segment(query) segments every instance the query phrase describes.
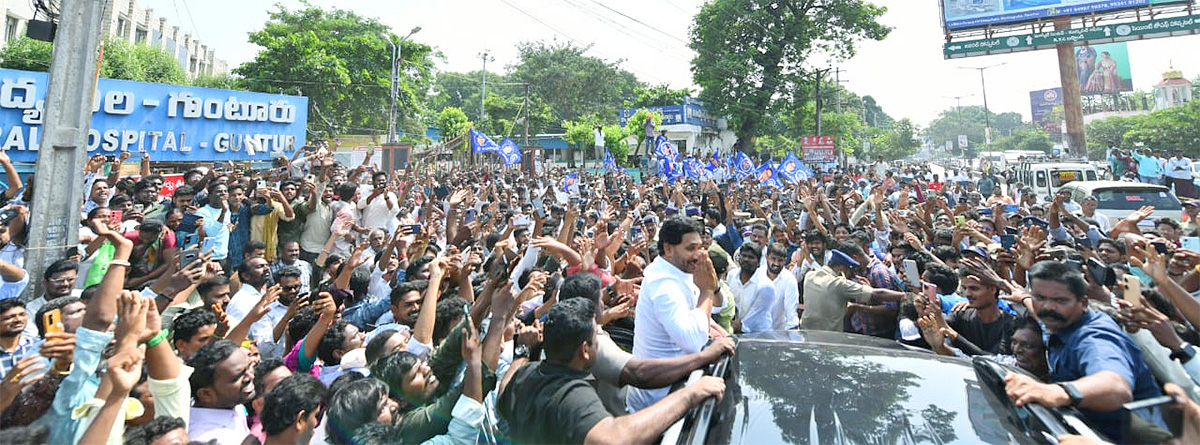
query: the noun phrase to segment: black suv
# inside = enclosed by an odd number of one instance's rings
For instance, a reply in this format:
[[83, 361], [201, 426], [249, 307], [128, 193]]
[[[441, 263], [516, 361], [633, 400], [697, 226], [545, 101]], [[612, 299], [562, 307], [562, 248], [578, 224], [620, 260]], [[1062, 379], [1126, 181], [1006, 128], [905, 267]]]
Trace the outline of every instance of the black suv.
[[689, 381], [706, 374], [726, 377], [727, 391], [720, 404], [714, 398], [693, 410], [664, 434], [662, 443], [707, 443], [762, 444], [785, 443], [820, 444], [864, 443], [892, 444], [995, 443], [1054, 443], [1058, 434], [1096, 435], [1073, 410], [1050, 410], [1037, 405], [1015, 408], [1005, 396], [1003, 376], [1009, 371], [1020, 372], [977, 357], [974, 361], [940, 356], [891, 341], [852, 334], [812, 331], [780, 331], [739, 336], [736, 354], [695, 373]]

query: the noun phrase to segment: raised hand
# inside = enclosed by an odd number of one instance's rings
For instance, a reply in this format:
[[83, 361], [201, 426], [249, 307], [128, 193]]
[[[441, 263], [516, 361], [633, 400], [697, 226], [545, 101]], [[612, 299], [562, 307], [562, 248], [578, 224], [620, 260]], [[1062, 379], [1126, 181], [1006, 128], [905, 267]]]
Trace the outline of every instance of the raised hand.
[[32, 374], [45, 368], [45, 365], [41, 363], [43, 357], [36, 355], [30, 355], [20, 360], [11, 368], [7, 374], [3, 376], [3, 380], [0, 384], [0, 411], [7, 409], [20, 393], [22, 389], [45, 376], [44, 373], [29, 377]]

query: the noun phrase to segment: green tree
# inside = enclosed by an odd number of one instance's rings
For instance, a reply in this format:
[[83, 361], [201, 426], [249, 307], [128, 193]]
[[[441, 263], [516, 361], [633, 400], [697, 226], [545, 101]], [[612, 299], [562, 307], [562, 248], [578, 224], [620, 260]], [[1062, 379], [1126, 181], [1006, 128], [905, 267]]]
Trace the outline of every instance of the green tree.
[[1016, 130], [1011, 136], [1001, 136], [993, 140], [992, 147], [992, 151], [1006, 151], [1013, 150], [1049, 152], [1053, 148], [1054, 143], [1051, 139], [1049, 134], [1040, 128], [1024, 128]]
[[737, 134], [739, 148], [752, 152], [765, 117], [778, 107], [798, 105], [791, 92], [804, 91], [800, 86], [810, 82], [813, 76], [802, 67], [815, 53], [840, 58], [850, 58], [855, 52], [855, 43], [861, 39], [882, 40], [891, 29], [877, 21], [887, 9], [862, 0], [813, 0], [805, 2], [783, 2], [760, 0], [716, 0], [705, 3], [693, 20], [690, 47], [698, 53], [691, 63], [694, 81], [702, 88], [700, 95], [712, 114], [728, 116]]
[[191, 85], [196, 87], [220, 89], [241, 90], [246, 89], [239, 78], [229, 74], [222, 74], [218, 75], [199, 75], [191, 81]]
[[1125, 135], [1125, 144], [1143, 143], [1148, 147], [1159, 152], [1172, 153], [1176, 151], [1182, 151], [1190, 157], [1200, 157], [1200, 101], [1193, 101], [1181, 106], [1156, 111], [1147, 115], [1135, 116], [1133, 120], [1133, 126]]
[[624, 108], [642, 108], [646, 107], [675, 105], [682, 104], [685, 97], [690, 96], [690, 89], [686, 88], [682, 89], [673, 89], [667, 84], [660, 84], [649, 86], [635, 86], [634, 91], [633, 98], [625, 101]]
[[[263, 47], [253, 60], [234, 70], [251, 90], [276, 93], [301, 94], [309, 98], [310, 112], [309, 129], [326, 136], [344, 133], [386, 133], [389, 103], [392, 49], [387, 39], [399, 41], [388, 26], [373, 18], [362, 17], [351, 11], [336, 8], [328, 10], [304, 4], [304, 8], [293, 11], [281, 5], [271, 13], [262, 30], [250, 33], [249, 42]], [[398, 101], [398, 132], [423, 137], [425, 128], [422, 117], [425, 107], [425, 97], [431, 86], [434, 51], [430, 46], [410, 40], [403, 41]]]
[[452, 145], [457, 153], [465, 153], [468, 146], [460, 137], [467, 133], [470, 128], [474, 125], [468, 118], [466, 114], [461, 109], [454, 107], [444, 107], [437, 115], [434, 121], [434, 125], [442, 131], [442, 143]]
[[569, 43], [549, 42], [534, 42], [524, 42], [517, 45], [520, 61], [510, 67], [510, 78], [517, 82], [531, 84], [532, 92], [548, 104], [556, 117], [562, 120], [575, 120], [591, 114], [610, 116], [615, 120], [624, 97], [632, 96], [638, 81], [633, 74], [619, 67], [619, 62], [610, 62], [586, 54], [590, 47], [578, 47]]
[[[176, 59], [164, 50], [143, 44], [131, 45], [120, 39], [109, 37], [104, 40], [104, 57], [101, 62], [100, 75], [105, 78], [172, 84], [187, 84], [186, 75]], [[48, 71], [52, 57], [53, 43], [21, 37], [10, 42], [0, 53], [0, 67], [33, 71]]]
[[9, 42], [0, 52], [0, 67], [5, 68], [32, 71], [48, 71], [53, 47], [52, 43], [21, 36]]
[[958, 135], [968, 135], [968, 148], [981, 150], [985, 142], [984, 135], [985, 122], [983, 106], [962, 106], [948, 109], [940, 113], [938, 117], [931, 122], [927, 128], [926, 133], [929, 140], [935, 145], [941, 145], [948, 141], [953, 141], [952, 145], [958, 150]]
[[131, 49], [133, 57], [140, 66], [142, 81], [169, 84], [187, 84], [186, 74], [178, 62], [173, 56], [162, 49], [143, 44], [135, 44]]
[[871, 139], [871, 152], [859, 158], [866, 159], [873, 159], [881, 155], [886, 161], [891, 161], [906, 158], [916, 153], [920, 148], [920, 142], [917, 138], [918, 129], [910, 119], [905, 118], [896, 122], [891, 131], [881, 132]]

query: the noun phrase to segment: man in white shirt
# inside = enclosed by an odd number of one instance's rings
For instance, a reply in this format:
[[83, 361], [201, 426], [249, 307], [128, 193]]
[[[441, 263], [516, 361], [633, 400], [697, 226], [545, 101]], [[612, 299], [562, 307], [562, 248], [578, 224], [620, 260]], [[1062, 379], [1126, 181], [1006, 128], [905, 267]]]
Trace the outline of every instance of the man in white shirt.
[[[710, 326], [714, 325], [710, 317], [713, 307], [720, 299], [716, 274], [701, 237], [703, 227], [694, 219], [674, 217], [665, 221], [658, 233], [660, 255], [646, 268], [636, 310], [633, 356], [638, 359], [675, 357], [699, 352], [709, 340]], [[632, 413], [654, 404], [669, 393], [668, 387], [654, 389], [631, 388], [626, 399], [626, 407]]]
[[782, 273], [787, 260], [787, 250], [782, 244], [773, 242], [767, 246], [767, 252], [766, 256], [767, 266], [758, 272], [764, 277], [764, 282], [770, 284], [774, 290], [773, 325], [774, 330], [782, 330], [797, 329], [799, 325], [799, 294], [798, 283], [794, 275], [787, 273]]
[[1196, 196], [1192, 173], [1192, 161], [1187, 157], [1183, 156], [1182, 151], [1177, 150], [1174, 156], [1166, 161], [1165, 169], [1165, 173], [1177, 196], [1194, 198]]
[[236, 326], [246, 315], [255, 304], [259, 302], [265, 290], [270, 271], [268, 262], [260, 256], [243, 261], [238, 267], [238, 276], [242, 284], [240, 289], [232, 296], [225, 309], [231, 326]]
[[735, 257], [739, 267], [731, 270], [727, 277], [726, 282], [734, 295], [734, 299], [737, 303], [737, 314], [733, 323], [734, 330], [745, 333], [759, 332], [773, 329], [774, 323], [773, 319], [775, 303], [775, 294], [772, 284], [763, 281], [764, 276], [756, 273], [760, 268], [761, 249], [755, 242], [746, 242], [739, 247]]
[[190, 421], [188, 425], [188, 437], [194, 441], [203, 442], [215, 441], [219, 445], [234, 445], [242, 443], [249, 433], [246, 417], [247, 413], [243, 404], [248, 403], [255, 397], [254, 370], [247, 350], [228, 340], [220, 340], [202, 347], [186, 363], [194, 369], [189, 381], [194, 402], [190, 412]]
[[362, 213], [360, 225], [367, 228], [379, 228], [384, 229], [391, 233], [394, 226], [392, 222], [399, 211], [398, 199], [394, 192], [388, 191], [388, 180], [387, 173], [380, 171], [372, 174], [372, 182], [373, 188], [370, 194], [358, 200], [357, 207]]

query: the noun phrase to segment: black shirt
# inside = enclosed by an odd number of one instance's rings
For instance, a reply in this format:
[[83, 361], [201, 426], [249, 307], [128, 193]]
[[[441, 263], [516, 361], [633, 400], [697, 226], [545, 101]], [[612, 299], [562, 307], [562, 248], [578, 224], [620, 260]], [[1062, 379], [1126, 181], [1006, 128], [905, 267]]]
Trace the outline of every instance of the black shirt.
[[591, 428], [610, 415], [593, 387], [585, 379], [589, 373], [547, 362], [538, 362], [521, 367], [500, 396], [497, 403], [500, 416], [508, 422], [510, 438], [516, 443], [583, 443]]
[[985, 323], [979, 319], [976, 309], [970, 308], [963, 311], [950, 313], [946, 318], [947, 325], [959, 333], [959, 339], [953, 343], [967, 355], [1010, 354], [1009, 344], [1012, 333], [1020, 318], [1019, 316], [1002, 311], [1000, 317], [991, 323]]

